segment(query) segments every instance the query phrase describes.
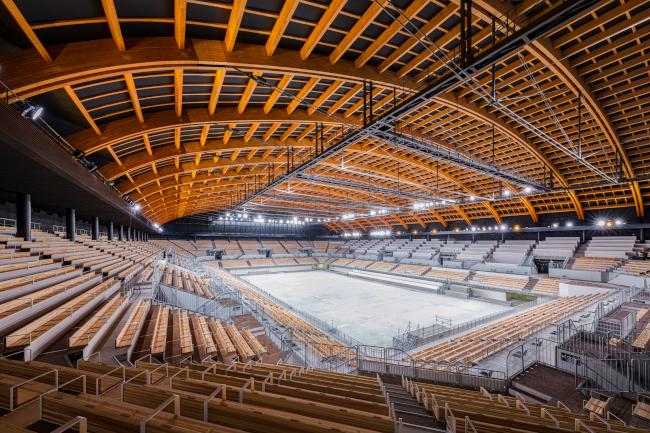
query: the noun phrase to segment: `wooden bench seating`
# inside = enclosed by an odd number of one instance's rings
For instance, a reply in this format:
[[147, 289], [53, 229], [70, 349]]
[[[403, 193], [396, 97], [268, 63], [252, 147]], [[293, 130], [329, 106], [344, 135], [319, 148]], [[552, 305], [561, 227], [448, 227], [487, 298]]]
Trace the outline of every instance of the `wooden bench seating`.
[[115, 346], [116, 348], [127, 347], [133, 344], [136, 337], [137, 330], [145, 319], [146, 313], [149, 307], [149, 302], [144, 299], [140, 299], [136, 305], [132, 310], [125, 324], [116, 338]]
[[269, 353], [268, 352], [252, 333], [249, 329], [244, 329], [241, 333], [245, 340], [248, 345], [258, 358], [265, 354]]
[[28, 324], [18, 329], [5, 337], [5, 347], [15, 347], [26, 346], [65, 319], [95, 298], [101, 295], [112, 287], [117, 282], [112, 279], [109, 279], [97, 285], [32, 321]]
[[46, 301], [56, 296], [66, 293], [69, 289], [89, 282], [93, 280], [100, 280], [97, 276], [90, 274], [85, 274], [70, 279], [19, 297], [7, 301], [0, 304], [0, 319], [5, 319], [26, 309], [32, 309], [37, 306], [42, 302]]
[[56, 269], [37, 273], [26, 276], [14, 278], [2, 281], [0, 281], [0, 291], [4, 291], [8, 290], [33, 284], [37, 282], [60, 276], [68, 274], [71, 278], [75, 272], [75, 268], [71, 266], [67, 266]]
[[199, 359], [203, 359], [208, 355], [215, 354], [217, 351], [216, 345], [206, 319], [203, 315], [194, 315], [192, 318], [192, 322], [194, 334], [194, 338], [199, 355]]
[[33, 261], [17, 263], [12, 264], [0, 265], [0, 273], [2, 273], [20, 270], [26, 270], [31, 269], [36, 270], [40, 267], [52, 264], [54, 263], [53, 259], [42, 259]]
[[255, 356], [255, 352], [251, 349], [235, 326], [231, 324], [224, 326], [231, 341], [235, 347], [239, 356], [240, 360], [249, 360]]
[[400, 264], [391, 271], [391, 272], [400, 274], [411, 275], [421, 276], [422, 275], [429, 270], [431, 270], [429, 266], [413, 264]]
[[174, 321], [178, 323], [180, 335], [179, 336], [179, 341], [181, 354], [185, 354], [192, 353], [194, 349], [190, 327], [189, 316], [187, 311], [183, 310], [177, 310], [173, 312]]
[[218, 351], [222, 358], [225, 359], [237, 353], [234, 345], [231, 341], [223, 325], [220, 321], [214, 320], [210, 320], [208, 323], [210, 329]]
[[68, 347], [73, 348], [86, 346], [91, 339], [95, 336], [108, 320], [128, 298], [118, 294], [109, 299], [79, 328], [68, 338]]
[[594, 413], [601, 417], [605, 417], [607, 412], [611, 406], [613, 398], [600, 395], [597, 393], [592, 392], [591, 396], [589, 400], [585, 401], [583, 407], [586, 411]]
[[527, 402], [519, 398], [489, 393], [485, 390], [474, 391], [439, 385], [420, 383], [405, 379], [403, 383], [407, 391], [417, 398], [439, 421], [445, 421], [450, 431], [458, 431], [459, 424], [453, 429], [454, 424], [468, 418], [478, 431], [491, 433], [508, 432], [530, 432], [541, 433], [552, 432], [585, 431], [587, 428], [596, 433], [611, 431], [629, 432], [638, 430], [626, 427], [619, 420], [611, 419], [604, 421], [592, 419], [589, 415], [574, 413], [560, 404], [556, 406]]
[[156, 306], [156, 308], [152, 308], [152, 319], [154, 332], [153, 333], [150, 348], [152, 354], [157, 354], [165, 352], [167, 343], [167, 337], [169, 318], [170, 311], [169, 307]]
[[[511, 346], [535, 333], [540, 331], [593, 304], [604, 298], [605, 294], [565, 297], [531, 309], [517, 315], [506, 318], [482, 328], [476, 329], [445, 342], [439, 343], [411, 354], [413, 359], [426, 363], [430, 362], [459, 363], [465, 365], [473, 365], [501, 350]], [[423, 367], [432, 367], [427, 364], [422, 364]]]
[[640, 394], [637, 398], [637, 402], [633, 407], [632, 415], [637, 417], [650, 422], [650, 399], [648, 396], [644, 396]]

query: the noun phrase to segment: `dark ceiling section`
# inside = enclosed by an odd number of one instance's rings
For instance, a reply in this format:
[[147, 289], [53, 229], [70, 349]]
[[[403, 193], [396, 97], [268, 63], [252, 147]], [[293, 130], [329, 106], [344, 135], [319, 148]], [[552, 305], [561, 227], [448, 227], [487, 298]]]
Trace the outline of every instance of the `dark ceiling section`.
[[148, 230], [146, 222], [132, 213], [127, 205], [116, 193], [80, 164], [67, 152], [12, 108], [0, 103], [0, 153], [2, 157], [2, 170], [0, 170], [0, 188], [5, 198], [8, 193], [22, 192], [32, 194], [32, 206], [63, 214], [66, 208], [75, 208], [79, 216], [87, 219], [93, 216], [99, 216], [102, 222], [111, 221], [144, 230]]

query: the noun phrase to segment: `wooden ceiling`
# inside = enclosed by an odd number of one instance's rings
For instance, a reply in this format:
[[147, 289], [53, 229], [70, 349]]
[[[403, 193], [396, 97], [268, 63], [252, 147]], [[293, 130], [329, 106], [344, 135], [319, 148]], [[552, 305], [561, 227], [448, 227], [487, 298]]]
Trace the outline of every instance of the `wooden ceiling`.
[[[4, 0], [6, 40], [17, 48], [0, 56], [0, 78], [20, 97], [59, 101], [47, 110], [60, 117], [72, 118], [79, 126], [65, 138], [99, 164], [101, 173], [141, 206], [143, 214], [158, 224], [191, 215], [227, 210], [270, 179], [286, 172], [289, 159], [296, 165], [314, 156], [317, 132], [321, 124], [325, 147], [338, 141], [343, 130], [362, 124], [363, 82], [371, 82], [375, 116], [385, 112], [446, 70], [431, 52], [454, 56], [460, 39], [459, 0], [263, 0], [192, 0], [92, 1]], [[337, 180], [338, 184], [294, 178], [248, 204], [249, 209], [280, 209], [288, 213], [327, 217], [350, 212], [359, 214], [383, 208], [402, 212], [328, 223], [331, 229], [376, 228], [455, 221], [528, 215], [535, 221], [543, 213], [572, 212], [581, 220], [588, 211], [632, 207], [641, 218], [650, 192], [647, 150], [650, 145], [650, 0], [605, 1], [542, 40], [536, 41], [495, 66], [497, 98], [511, 112], [541, 133], [533, 133], [479, 96], [475, 87], [464, 84], [431, 100], [401, 119], [400, 129], [441, 147], [545, 184], [552, 172], [555, 186], [550, 192], [519, 195], [520, 186], [505, 184], [487, 175], [366, 137], [308, 171], [309, 176]], [[492, 15], [510, 18], [509, 32], [562, 3], [554, 0], [473, 0], [473, 46], [479, 51], [490, 45]], [[418, 196], [454, 200], [421, 212], [410, 211]], [[560, 150], [553, 142], [574, 150], [580, 141], [583, 157], [596, 171]], [[491, 88], [491, 70], [477, 74], [479, 84]], [[628, 180], [608, 185], [595, 171], [617, 178], [621, 175]], [[402, 11], [401, 23], [390, 18], [396, 4]], [[503, 196], [504, 188], [513, 191], [512, 197], [484, 200]]]

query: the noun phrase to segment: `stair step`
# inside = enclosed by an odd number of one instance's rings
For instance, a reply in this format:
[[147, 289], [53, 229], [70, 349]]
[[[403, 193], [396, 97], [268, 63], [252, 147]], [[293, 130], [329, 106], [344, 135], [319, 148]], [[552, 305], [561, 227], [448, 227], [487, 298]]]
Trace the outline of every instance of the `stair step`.
[[436, 420], [430, 415], [424, 415], [405, 411], [401, 411], [396, 409], [395, 412], [395, 418], [400, 419], [401, 417], [403, 423], [413, 424], [414, 425], [428, 427], [437, 427], [438, 425]]
[[404, 433], [446, 433], [446, 430], [432, 427], [416, 425], [415, 424], [403, 423], [403, 428]]
[[423, 407], [410, 404], [405, 404], [396, 402], [392, 402], [394, 406], [396, 412], [402, 412], [411, 414], [415, 414], [425, 416], [430, 416], [429, 414]]

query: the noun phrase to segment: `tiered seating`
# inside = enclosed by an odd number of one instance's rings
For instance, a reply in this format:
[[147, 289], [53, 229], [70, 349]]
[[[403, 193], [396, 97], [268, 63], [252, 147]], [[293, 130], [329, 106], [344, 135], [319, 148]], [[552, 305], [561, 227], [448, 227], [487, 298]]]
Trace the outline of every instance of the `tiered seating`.
[[210, 287], [210, 279], [206, 276], [202, 276], [192, 272], [183, 270], [179, 268], [175, 267], [161, 265], [162, 271], [161, 283], [172, 286], [196, 295], [208, 298], [215, 298]]
[[201, 315], [194, 315], [192, 318], [192, 325], [194, 333], [194, 338], [199, 355], [199, 359], [205, 359], [206, 355], [215, 354], [217, 351], [215, 343], [205, 317]]
[[374, 262], [371, 261], [358, 259], [350, 262], [347, 266], [348, 267], [359, 269], [364, 269], [366, 268]]
[[497, 245], [497, 241], [477, 241], [470, 244], [462, 251], [456, 256], [457, 260], [479, 261], [481, 262], [486, 259], [489, 254], [491, 254], [494, 249]]
[[320, 253], [330, 253], [335, 252], [336, 248], [342, 244], [337, 242], [319, 241], [313, 241], [313, 245], [308, 245], [312, 242], [299, 241], [301, 245], [306, 248], [313, 247], [315, 252]]
[[492, 254], [492, 261], [498, 263], [504, 263], [518, 265], [522, 265], [532, 249], [536, 242], [532, 240], [508, 240], [498, 246]]
[[641, 331], [634, 339], [632, 345], [636, 348], [641, 350], [645, 350], [650, 342], [650, 322], [645, 325], [645, 326]]
[[333, 266], [347, 266], [354, 260], [352, 259], [341, 258], [337, 259], [333, 262], [332, 263]]
[[469, 275], [469, 271], [458, 269], [459, 270], [454, 269], [454, 270], [440, 268], [436, 267], [432, 267], [431, 269], [424, 274], [424, 276], [432, 278], [441, 279], [447, 280], [448, 279], [456, 281], [465, 281]]
[[294, 265], [298, 264], [295, 259], [288, 257], [282, 257], [280, 258], [274, 258], [273, 261], [274, 261], [276, 265], [283, 266], [287, 266]]
[[268, 267], [275, 266], [274, 260], [266, 258], [262, 258], [260, 259], [249, 259], [248, 261], [251, 267]]
[[534, 403], [515, 397], [492, 394], [484, 389], [477, 391], [461, 389], [446, 386], [415, 382], [405, 378], [403, 385], [408, 392], [422, 402], [427, 410], [431, 412], [438, 421], [446, 424], [448, 431], [470, 431], [490, 433], [562, 433], [572, 431], [584, 431], [597, 432], [614, 431], [624, 433], [643, 431], [633, 427], [626, 427], [624, 423], [615, 419], [607, 419], [605, 426], [602, 419], [606, 418], [605, 413], [600, 416], [601, 420], [593, 418], [588, 414], [571, 412], [566, 406]]
[[255, 352], [252, 350], [234, 325], [228, 324], [225, 328], [229, 338], [232, 343], [235, 347], [238, 354], [241, 360], [247, 361], [255, 356]]
[[[300, 253], [301, 245], [296, 241], [283, 241], [282, 244], [285, 250], [290, 254], [297, 255]], [[313, 248], [313, 245], [310, 245], [311, 248]]]
[[224, 269], [242, 268], [249, 267], [249, 264], [247, 260], [239, 259], [224, 259], [220, 261]]
[[245, 255], [257, 255], [258, 253], [258, 249], [262, 248], [262, 245], [256, 240], [239, 240], [238, 242], [241, 249]]
[[618, 259], [624, 259], [633, 254], [636, 241], [636, 236], [600, 236], [592, 238], [587, 244], [584, 255], [587, 257], [598, 257]]
[[533, 287], [532, 290], [535, 291], [547, 293], [555, 295], [559, 295], [559, 285], [562, 280], [555, 278], [540, 278], [537, 282]]
[[412, 264], [400, 264], [391, 271], [394, 273], [421, 276], [431, 268], [428, 266]]
[[118, 294], [107, 301], [78, 329], [68, 338], [68, 347], [73, 348], [83, 347], [87, 345], [90, 340], [98, 333], [100, 329], [107, 321], [119, 308], [123, 303], [127, 302], [128, 298]]
[[167, 336], [169, 320], [170, 310], [168, 307], [158, 306], [152, 307], [152, 318], [151, 322], [154, 330], [151, 341], [150, 349], [152, 354], [157, 354], [165, 352], [167, 343]]
[[172, 313], [173, 320], [173, 324], [174, 328], [178, 328], [179, 336], [180, 353], [183, 355], [193, 352], [194, 348], [192, 340], [192, 335], [190, 329], [190, 325], [188, 312], [184, 310], [177, 310]]
[[[88, 307], [92, 307], [101, 300], [103, 295], [115, 290], [116, 286], [119, 287], [119, 283], [115, 280], [110, 278], [105, 281], [78, 295], [56, 308], [51, 310], [11, 333], [5, 337], [5, 348], [14, 348], [29, 345], [36, 341], [55, 326], [61, 324], [66, 320], [71, 321], [70, 325], [74, 324], [73, 318], [73, 314]], [[77, 321], [83, 317], [77, 317]]]
[[[44, 421], [58, 426], [80, 415], [87, 420], [89, 432], [138, 432], [143, 431], [163, 433], [183, 432], [192, 433], [274, 433], [297, 432], [326, 433], [391, 433], [395, 431], [395, 422], [390, 415], [380, 381], [376, 378], [340, 374], [288, 365], [262, 364], [183, 363], [178, 367], [140, 361], [132, 368], [118, 368], [114, 365], [82, 360], [73, 368], [37, 362], [28, 364], [4, 359], [0, 361], [0, 373], [7, 384], [19, 384], [34, 379], [20, 388], [20, 404], [37, 399], [41, 393], [49, 392], [40, 399], [39, 411], [33, 411], [34, 416], [42, 416]], [[60, 390], [52, 390], [51, 372], [56, 369], [60, 383], [67, 384]], [[118, 386], [120, 398], [105, 392]], [[27, 423], [34, 424], [37, 420], [27, 419]], [[85, 375], [85, 384], [78, 378]]]
[[217, 320], [211, 320], [209, 323], [210, 330], [216, 343], [217, 349], [222, 359], [227, 359], [237, 353], [234, 345], [230, 339], [228, 335], [226, 330], [221, 322]]
[[241, 332], [244, 339], [250, 348], [258, 358], [260, 358], [269, 352], [266, 349], [257, 339], [249, 329], [245, 329]]
[[309, 265], [318, 263], [316, 259], [312, 257], [297, 257], [295, 259], [298, 264], [309, 264]]
[[231, 287], [240, 291], [246, 298], [254, 300], [264, 309], [265, 314], [281, 326], [287, 328], [291, 328], [296, 339], [311, 347], [315, 351], [323, 358], [342, 357], [349, 357], [353, 356], [352, 351], [331, 338], [318, 328], [308, 323], [295, 314], [286, 310], [248, 287], [246, 284], [219, 268], [214, 268], [215, 272]]
[[572, 265], [572, 269], [580, 270], [595, 271], [605, 272], [613, 269], [621, 263], [620, 259], [613, 258], [599, 257], [577, 257]]
[[274, 254], [287, 254], [288, 252], [280, 241], [274, 240], [264, 240], [263, 239], [262, 244], [264, 248], [267, 248], [272, 250]]
[[620, 267], [614, 270], [618, 272], [624, 273], [642, 275], [648, 275], [648, 272], [650, 272], [650, 260], [630, 260], [625, 263]]
[[218, 250], [223, 250], [227, 256], [238, 256], [243, 253], [237, 242], [233, 241], [218, 239], [214, 241], [215, 247]]
[[[477, 329], [443, 343], [440, 343], [412, 354], [412, 358], [422, 363], [433, 362], [441, 362], [454, 364], [473, 365], [490, 356], [502, 350], [510, 347], [520, 341], [586, 308], [604, 298], [605, 294], [576, 296], [562, 298], [531, 309], [517, 315], [506, 318], [483, 328]], [[423, 367], [429, 367], [425, 363]]]
[[564, 260], [572, 257], [576, 249], [580, 242], [580, 238], [576, 237], [548, 237], [537, 245], [533, 251], [533, 257], [537, 259], [556, 260]]
[[492, 286], [515, 289], [522, 290], [527, 284], [530, 279], [526, 276], [517, 277], [513, 276], [502, 276], [499, 274], [478, 272], [473, 276], [472, 280], [488, 286]]
[[116, 339], [115, 346], [118, 348], [130, 346], [134, 343], [137, 337], [137, 333], [145, 319], [148, 310], [151, 304], [144, 299], [140, 299], [131, 312], [125, 324], [122, 328]]
[[396, 263], [377, 261], [378, 262], [373, 262], [369, 267], [368, 265], [367, 269], [372, 270], [384, 272], [389, 272], [393, 270], [397, 265]]

